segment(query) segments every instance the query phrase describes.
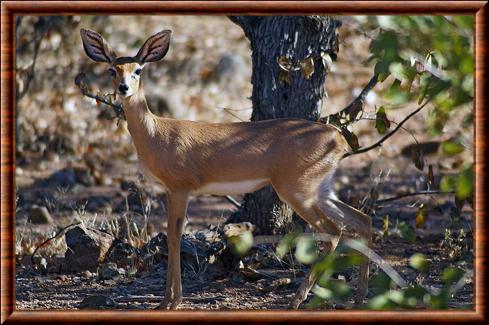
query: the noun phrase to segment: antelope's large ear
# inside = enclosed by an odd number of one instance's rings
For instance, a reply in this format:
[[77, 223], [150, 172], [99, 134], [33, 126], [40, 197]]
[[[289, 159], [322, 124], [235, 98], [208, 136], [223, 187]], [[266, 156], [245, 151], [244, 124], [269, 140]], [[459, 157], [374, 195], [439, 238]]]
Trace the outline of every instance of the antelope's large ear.
[[81, 29], [80, 32], [83, 44], [84, 49], [88, 57], [95, 61], [99, 62], [103, 62], [110, 63], [116, 58], [116, 55], [109, 45], [101, 35], [93, 31], [85, 29]]
[[169, 47], [171, 34], [171, 30], [164, 30], [150, 37], [143, 45], [135, 57], [140, 63], [144, 63], [157, 61], [162, 59], [168, 51]]

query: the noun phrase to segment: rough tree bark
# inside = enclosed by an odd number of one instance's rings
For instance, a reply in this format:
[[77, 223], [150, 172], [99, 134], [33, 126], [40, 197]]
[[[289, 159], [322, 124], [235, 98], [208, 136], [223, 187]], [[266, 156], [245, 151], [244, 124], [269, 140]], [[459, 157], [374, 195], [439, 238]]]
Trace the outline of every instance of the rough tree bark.
[[[253, 87], [251, 100], [253, 108], [251, 121], [290, 117], [301, 118], [315, 121], [319, 119], [322, 105], [322, 100], [325, 94], [324, 84], [327, 73], [325, 61], [327, 56], [334, 60], [338, 47], [336, 29], [340, 26], [340, 22], [330, 17], [321, 16], [231, 16], [231, 20], [242, 28], [251, 45], [252, 55], [252, 81]], [[231, 222], [249, 221], [256, 226], [255, 234], [279, 234], [290, 230], [297, 221], [291, 209], [281, 202], [271, 185], [254, 193], [246, 194], [240, 209], [229, 218]]]

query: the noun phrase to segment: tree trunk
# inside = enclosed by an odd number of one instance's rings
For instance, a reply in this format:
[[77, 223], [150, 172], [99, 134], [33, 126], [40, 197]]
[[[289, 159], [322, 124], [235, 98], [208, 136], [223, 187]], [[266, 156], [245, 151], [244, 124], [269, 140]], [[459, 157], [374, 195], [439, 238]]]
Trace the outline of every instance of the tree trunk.
[[[337, 44], [336, 30], [340, 25], [339, 21], [325, 16], [234, 16], [229, 18], [242, 28], [251, 44], [253, 69], [252, 74], [252, 121], [289, 117], [301, 118], [315, 121], [319, 119], [322, 105], [322, 99], [325, 94], [324, 85], [327, 72], [324, 61], [326, 56], [336, 60]], [[284, 233], [294, 227], [293, 211], [281, 202], [271, 185], [254, 193], [246, 194], [240, 209], [230, 217], [229, 222], [249, 221], [257, 227], [255, 234], [275, 234]]]

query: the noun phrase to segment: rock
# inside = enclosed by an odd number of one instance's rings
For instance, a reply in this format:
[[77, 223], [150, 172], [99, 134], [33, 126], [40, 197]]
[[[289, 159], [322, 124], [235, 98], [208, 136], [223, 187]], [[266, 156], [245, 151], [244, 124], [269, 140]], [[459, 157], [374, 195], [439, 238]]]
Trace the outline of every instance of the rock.
[[90, 271], [86, 270], [84, 271], [82, 271], [80, 275], [82, 276], [80, 277], [84, 279], [88, 279], [92, 278], [93, 274]]
[[65, 235], [65, 240], [68, 248], [65, 254], [65, 267], [66, 271], [78, 272], [87, 270], [94, 271], [97, 269], [99, 263], [103, 261], [114, 239], [111, 235], [96, 229], [87, 227], [82, 228], [77, 226], [69, 230]]
[[115, 239], [107, 254], [106, 259], [107, 262], [111, 262], [115, 263], [119, 266], [125, 266], [134, 265], [135, 259], [137, 259], [140, 254], [138, 249], [134, 247], [127, 243], [123, 242], [119, 239]]
[[123, 268], [118, 268], [116, 263], [105, 263], [99, 267], [98, 274], [98, 275], [99, 280], [109, 280], [119, 278], [120, 276], [124, 276], [126, 272]]
[[[207, 251], [199, 241], [187, 234], [183, 234], [181, 241], [181, 261], [184, 268], [188, 266], [191, 268], [199, 268], [207, 259]], [[153, 265], [165, 260], [168, 256], [167, 235], [160, 233], [150, 240], [140, 251], [144, 262], [148, 265], [147, 261], [151, 261]]]
[[55, 172], [48, 178], [48, 182], [53, 185], [63, 188], [72, 188], [76, 183], [76, 179], [75, 172], [70, 168], [65, 168], [63, 169]]
[[33, 205], [30, 209], [29, 213], [31, 222], [34, 224], [52, 224], [53, 220], [47, 208], [43, 206], [41, 206]]
[[83, 300], [78, 306], [79, 309], [114, 309], [119, 307], [119, 304], [115, 302], [115, 300], [109, 297], [102, 295], [93, 295], [85, 298]]
[[104, 285], [109, 286], [116, 286], [117, 284], [117, 282], [116, 281], [112, 279], [107, 279], [109, 280], [103, 280], [100, 282]]

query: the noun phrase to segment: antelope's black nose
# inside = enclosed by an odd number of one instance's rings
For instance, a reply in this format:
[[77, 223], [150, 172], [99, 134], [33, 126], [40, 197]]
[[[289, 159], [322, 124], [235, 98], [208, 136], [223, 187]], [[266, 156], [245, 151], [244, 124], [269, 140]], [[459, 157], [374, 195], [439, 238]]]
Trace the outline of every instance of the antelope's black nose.
[[120, 86], [118, 88], [121, 94], [125, 94], [128, 90], [129, 89], [127, 85], [125, 84], [120, 84]]

